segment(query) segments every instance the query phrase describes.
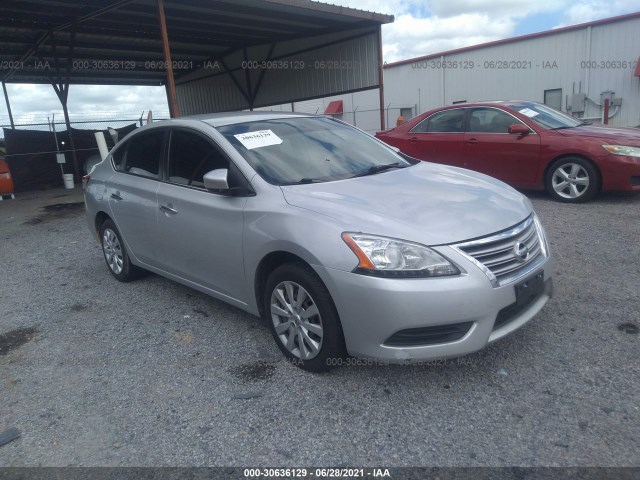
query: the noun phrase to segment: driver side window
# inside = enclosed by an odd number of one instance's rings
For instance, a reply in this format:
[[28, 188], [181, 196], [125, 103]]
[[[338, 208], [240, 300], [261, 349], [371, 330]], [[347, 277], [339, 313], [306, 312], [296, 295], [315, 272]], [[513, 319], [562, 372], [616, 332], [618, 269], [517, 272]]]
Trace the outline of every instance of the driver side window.
[[174, 129], [171, 133], [167, 179], [173, 183], [191, 186], [204, 189], [204, 175], [212, 170], [229, 168], [229, 163], [226, 157], [210, 142], [202, 136], [190, 131], [181, 129]]
[[468, 132], [477, 133], [503, 133], [505, 134], [509, 132], [509, 126], [515, 124], [524, 124], [509, 114], [501, 110], [493, 108], [476, 108], [471, 111], [469, 118], [469, 123]]

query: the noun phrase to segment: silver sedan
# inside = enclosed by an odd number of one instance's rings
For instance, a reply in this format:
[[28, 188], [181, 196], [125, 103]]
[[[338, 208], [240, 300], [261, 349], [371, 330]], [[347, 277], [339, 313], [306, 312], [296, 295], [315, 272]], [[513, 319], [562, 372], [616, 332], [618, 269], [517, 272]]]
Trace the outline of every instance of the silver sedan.
[[126, 136], [84, 179], [88, 224], [101, 244], [107, 266], [115, 278], [126, 283], [147, 269], [265, 318], [283, 355], [305, 369], [317, 372], [339, 364], [346, 354], [397, 363], [466, 355], [518, 329], [534, 317], [552, 295], [552, 261], [544, 231], [529, 201], [514, 189], [490, 177], [462, 169], [415, 161], [355, 128], [330, 118], [304, 115], [265, 113], [232, 113], [176, 119], [143, 127]]

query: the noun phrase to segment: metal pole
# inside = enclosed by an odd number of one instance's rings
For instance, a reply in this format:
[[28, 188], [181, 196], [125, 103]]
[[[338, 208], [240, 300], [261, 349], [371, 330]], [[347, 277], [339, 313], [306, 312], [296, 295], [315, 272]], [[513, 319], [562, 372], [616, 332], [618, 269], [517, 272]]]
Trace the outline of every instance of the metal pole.
[[[66, 98], [63, 104], [63, 113], [65, 118], [65, 122], [67, 129], [72, 157], [76, 180], [80, 181], [81, 178], [74, 140], [67, 107]], [[67, 85], [66, 89], [68, 90], [69, 86]]]
[[[52, 114], [52, 120], [50, 128], [52, 127], [56, 146], [56, 151], [58, 155], [60, 153], [59, 148], [56, 129], [55, 128], [55, 114]], [[60, 163], [59, 165], [61, 170], [61, 174], [64, 175], [64, 169], [62, 164]]]
[[384, 92], [383, 69], [382, 40], [381, 29], [379, 25], [377, 34], [378, 44], [378, 64], [379, 86], [379, 95], [380, 117], [380, 125], [381, 131], [385, 129], [384, 101]]
[[171, 55], [167, 31], [166, 22], [163, 4], [163, 0], [157, 0], [161, 33], [163, 51], [165, 60], [167, 67], [167, 85], [170, 114], [171, 118], [179, 117], [180, 115], [174, 78], [172, 64]]
[[3, 80], [2, 85], [6, 104], [9, 117], [12, 130], [16, 128], [15, 127], [8, 95], [5, 82]]
[[[441, 68], [441, 100], [441, 106], [444, 106], [446, 97], [445, 94], [445, 68]], [[441, 67], [444, 65], [444, 56], [440, 56], [440, 63]]]
[[[389, 124], [389, 111], [391, 103], [389, 103], [386, 108], [386, 116], [387, 124]], [[383, 128], [384, 130], [384, 127]]]

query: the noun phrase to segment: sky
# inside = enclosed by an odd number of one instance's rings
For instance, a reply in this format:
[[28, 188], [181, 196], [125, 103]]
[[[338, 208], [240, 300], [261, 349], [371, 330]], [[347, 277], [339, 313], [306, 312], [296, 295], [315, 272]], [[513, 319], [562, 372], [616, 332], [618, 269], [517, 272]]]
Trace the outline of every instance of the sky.
[[[384, 61], [391, 62], [497, 40], [639, 11], [638, 0], [509, 0], [334, 0], [324, 2], [365, 10], [395, 15], [394, 23], [382, 26]], [[71, 85], [69, 95], [69, 110], [73, 119], [95, 119], [136, 118], [152, 109], [155, 118], [168, 117], [168, 110], [164, 87], [78, 86]], [[7, 87], [15, 123], [47, 121], [47, 117], [53, 114], [62, 119], [61, 107], [52, 87], [48, 85], [29, 85], [9, 84]], [[0, 98], [0, 126], [9, 124], [5, 103]]]

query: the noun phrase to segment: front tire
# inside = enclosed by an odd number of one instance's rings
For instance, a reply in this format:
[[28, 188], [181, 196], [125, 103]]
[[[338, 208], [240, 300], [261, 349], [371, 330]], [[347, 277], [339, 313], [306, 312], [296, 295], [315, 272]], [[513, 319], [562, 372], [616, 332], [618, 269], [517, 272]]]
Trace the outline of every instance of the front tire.
[[111, 219], [107, 219], [102, 224], [100, 228], [100, 237], [104, 257], [110, 272], [117, 280], [126, 283], [138, 277], [141, 271], [139, 267], [137, 267], [131, 263], [129, 256], [119, 231]]
[[579, 157], [566, 157], [558, 160], [553, 163], [548, 170], [545, 181], [548, 193], [556, 200], [568, 203], [576, 203], [588, 201], [596, 195], [599, 190], [600, 178], [599, 172], [591, 162]]
[[345, 353], [344, 338], [338, 314], [330, 295], [320, 278], [310, 268], [295, 264], [286, 264], [275, 269], [268, 278], [263, 299], [263, 311], [277, 345], [289, 360], [305, 370], [313, 372], [327, 371], [332, 365], [332, 361], [343, 357]]

